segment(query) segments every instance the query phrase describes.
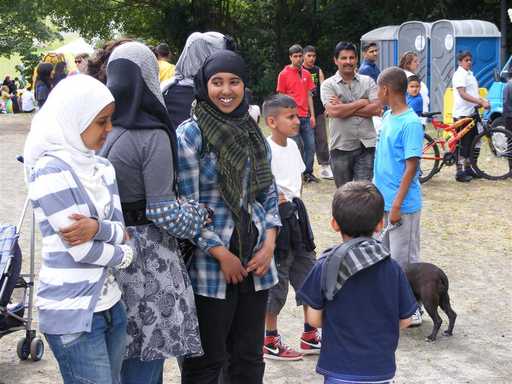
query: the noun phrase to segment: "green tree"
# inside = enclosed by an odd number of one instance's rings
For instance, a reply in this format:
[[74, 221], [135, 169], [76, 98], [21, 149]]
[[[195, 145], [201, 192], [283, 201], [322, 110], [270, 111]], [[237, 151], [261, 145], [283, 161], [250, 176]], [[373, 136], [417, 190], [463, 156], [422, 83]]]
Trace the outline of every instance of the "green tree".
[[[103, 0], [40, 0], [32, 2], [25, 0], [8, 0], [11, 4], [36, 3], [41, 17], [48, 15], [54, 23], [64, 30], [76, 31], [86, 38], [98, 37], [102, 39], [110, 39], [118, 33], [142, 39], [149, 44], [155, 44], [161, 41], [167, 42], [176, 56], [180, 53], [188, 35], [195, 31], [217, 30], [235, 37], [249, 65], [252, 78], [251, 84], [257, 96], [267, 95], [274, 90], [277, 74], [288, 61], [287, 48], [295, 43], [316, 45], [320, 62], [328, 75], [335, 70], [332, 60], [332, 49], [339, 40], [346, 40], [358, 43], [361, 35], [379, 26], [400, 24], [407, 20], [435, 21], [442, 18], [455, 19], [484, 19], [499, 25], [499, 0], [403, 0], [399, 2], [388, 0], [368, 0], [364, 2], [356, 0]], [[509, 28], [509, 42], [512, 42], [512, 28]], [[34, 25], [30, 30], [38, 28]]]
[[30, 72], [41, 56], [36, 52], [44, 43], [61, 37], [58, 33], [52, 29], [49, 23], [47, 22], [45, 12], [41, 13], [41, 1], [25, 0], [0, 0], [0, 17], [3, 26], [0, 30], [0, 56], [10, 57], [13, 53], [19, 53], [24, 64], [27, 69], [26, 75], [30, 78]]

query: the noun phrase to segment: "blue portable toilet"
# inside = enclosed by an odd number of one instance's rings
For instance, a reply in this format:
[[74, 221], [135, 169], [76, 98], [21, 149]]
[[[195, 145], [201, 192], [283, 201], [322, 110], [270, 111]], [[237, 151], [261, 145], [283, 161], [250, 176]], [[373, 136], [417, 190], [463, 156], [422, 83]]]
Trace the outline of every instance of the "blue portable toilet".
[[431, 27], [432, 23], [428, 23], [417, 21], [408, 21], [401, 24], [397, 32], [398, 48], [398, 62], [403, 54], [407, 52], [415, 52], [418, 56], [420, 66], [417, 72], [418, 77], [429, 87], [430, 81], [430, 70], [429, 66], [430, 58], [430, 41]]
[[431, 36], [431, 63], [430, 111], [443, 111], [443, 96], [447, 88], [451, 86], [452, 77], [458, 65], [456, 57], [459, 52], [469, 50], [473, 55], [473, 72], [478, 81], [480, 87], [490, 87], [494, 79], [493, 73], [500, 65], [500, 33], [495, 24], [486, 21], [476, 20], [440, 20], [432, 23]]
[[[386, 68], [397, 65], [398, 57], [396, 31], [397, 33], [398, 26], [384, 26], [370, 31], [362, 36], [360, 40], [361, 42], [361, 48], [366, 43], [375, 42], [379, 49], [378, 63], [377, 64], [381, 71]], [[362, 58], [362, 51], [361, 56]]]

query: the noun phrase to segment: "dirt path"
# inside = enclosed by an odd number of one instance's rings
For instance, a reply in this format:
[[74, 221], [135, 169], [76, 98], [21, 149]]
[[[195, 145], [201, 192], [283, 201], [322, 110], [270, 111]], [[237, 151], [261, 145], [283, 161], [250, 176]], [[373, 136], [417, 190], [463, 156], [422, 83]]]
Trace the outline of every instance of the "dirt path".
[[[449, 276], [452, 305], [458, 316], [453, 338], [441, 337], [434, 343], [426, 343], [423, 338], [431, 332], [432, 321], [426, 316], [423, 326], [403, 331], [397, 356], [397, 369], [396, 383], [436, 383], [449, 384], [474, 383], [503, 384], [512, 383], [512, 282], [510, 275], [512, 268], [512, 180], [493, 182], [479, 180], [466, 184], [455, 183], [453, 179], [454, 168], [447, 168], [423, 187], [425, 204], [422, 214], [422, 260], [438, 264]], [[21, 167], [13, 158], [21, 152], [29, 121], [28, 116], [0, 116], [0, 222], [16, 222], [25, 197], [25, 189]], [[0, 384], [61, 383], [55, 360], [47, 347], [43, 361], [36, 363], [18, 361], [15, 350], [19, 333], [0, 338]], [[305, 186], [304, 198], [311, 217], [319, 251], [339, 241], [329, 227], [330, 203], [334, 188], [333, 182], [324, 181], [320, 184]], [[268, 362], [265, 376], [265, 384], [322, 384], [322, 378], [315, 373], [316, 357], [307, 357], [303, 361], [291, 363]], [[295, 346], [302, 328], [302, 310], [293, 305], [293, 291], [280, 318], [280, 330], [288, 343]], [[174, 361], [167, 361], [164, 383], [179, 383], [179, 374]], [[23, 240], [24, 254], [28, 256], [27, 241]], [[28, 224], [22, 229], [28, 235]], [[446, 325], [446, 317], [442, 314], [444, 320], [443, 329]]]

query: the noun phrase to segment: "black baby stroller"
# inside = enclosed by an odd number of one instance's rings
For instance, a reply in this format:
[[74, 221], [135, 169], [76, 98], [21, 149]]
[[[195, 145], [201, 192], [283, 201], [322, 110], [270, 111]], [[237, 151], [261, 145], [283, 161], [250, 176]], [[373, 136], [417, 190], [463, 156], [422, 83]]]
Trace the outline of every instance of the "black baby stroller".
[[[36, 331], [32, 327], [32, 320], [35, 259], [35, 220], [32, 212], [30, 246], [30, 269], [28, 274], [21, 274], [22, 253], [18, 242], [23, 221], [30, 201], [27, 197], [18, 225], [0, 224], [0, 338], [15, 331], [25, 331], [25, 337], [20, 338], [17, 344], [17, 355], [22, 360], [26, 360], [30, 357], [34, 361], [40, 361], [44, 352], [44, 345], [42, 339], [36, 336]], [[12, 296], [15, 290], [22, 290], [23, 294], [20, 302], [12, 302]]]

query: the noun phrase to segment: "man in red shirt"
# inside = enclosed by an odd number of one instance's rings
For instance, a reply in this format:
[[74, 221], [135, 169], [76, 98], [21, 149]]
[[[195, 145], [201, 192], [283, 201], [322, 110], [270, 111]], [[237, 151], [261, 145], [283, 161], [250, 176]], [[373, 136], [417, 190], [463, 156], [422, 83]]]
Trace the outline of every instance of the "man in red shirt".
[[312, 79], [310, 72], [303, 68], [303, 50], [300, 45], [296, 44], [289, 48], [289, 56], [291, 64], [286, 66], [279, 74], [277, 84], [277, 92], [287, 95], [293, 98], [297, 104], [297, 108], [300, 121], [300, 131], [298, 135], [293, 138], [297, 143], [301, 151], [306, 167], [304, 174], [304, 183], [320, 181], [313, 175], [313, 166], [315, 150], [315, 136], [313, 130], [316, 124], [312, 93], [316, 87]]

